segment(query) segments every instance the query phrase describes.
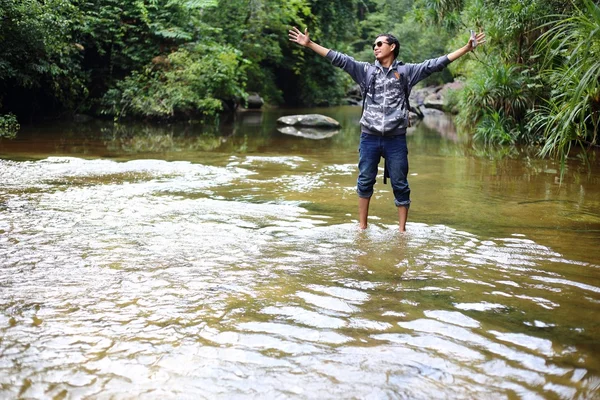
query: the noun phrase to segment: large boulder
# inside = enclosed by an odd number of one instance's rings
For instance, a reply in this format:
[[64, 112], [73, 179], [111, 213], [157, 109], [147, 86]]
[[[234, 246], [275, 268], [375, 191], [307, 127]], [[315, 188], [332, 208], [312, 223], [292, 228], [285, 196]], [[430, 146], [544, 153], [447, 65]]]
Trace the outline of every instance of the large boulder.
[[249, 109], [260, 109], [264, 104], [264, 100], [257, 94], [259, 93], [250, 93], [246, 101], [248, 110]]
[[423, 105], [428, 108], [432, 108], [444, 111], [457, 111], [455, 110], [450, 110], [450, 106], [447, 98], [449, 91], [461, 90], [464, 86], [464, 82], [456, 81], [440, 86], [436, 87], [434, 91], [426, 94], [426, 96], [423, 101]]
[[424, 100], [430, 95], [438, 91], [440, 87], [430, 86], [414, 89], [411, 92], [409, 98], [411, 107], [419, 107], [424, 105]]
[[340, 127], [339, 122], [334, 119], [330, 117], [318, 114], [305, 114], [303, 115], [293, 115], [281, 117], [277, 120], [278, 123], [290, 126], [297, 126], [318, 128], [331, 129], [335, 129]]
[[443, 111], [445, 107], [445, 103], [444, 99], [440, 93], [441, 92], [436, 92], [429, 95], [425, 98], [423, 103], [424, 107], [429, 108], [437, 109], [438, 110]]
[[345, 104], [354, 105], [361, 105], [362, 107], [363, 100], [362, 93], [359, 85], [357, 84], [353, 86], [346, 92], [346, 96], [344, 99]]

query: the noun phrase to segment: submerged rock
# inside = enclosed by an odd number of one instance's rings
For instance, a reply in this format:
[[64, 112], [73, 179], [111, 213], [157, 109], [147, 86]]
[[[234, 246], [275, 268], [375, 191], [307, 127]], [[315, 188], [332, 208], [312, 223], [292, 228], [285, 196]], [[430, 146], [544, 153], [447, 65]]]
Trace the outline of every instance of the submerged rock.
[[295, 126], [302, 126], [324, 128], [339, 128], [340, 126], [339, 122], [334, 119], [330, 117], [318, 114], [306, 114], [304, 115], [293, 115], [281, 117], [277, 120], [278, 123], [286, 125]]
[[333, 136], [339, 133], [339, 130], [326, 129], [322, 129], [307, 127], [301, 127], [287, 126], [278, 128], [278, 131], [285, 134], [290, 135], [316, 140], [328, 138]]

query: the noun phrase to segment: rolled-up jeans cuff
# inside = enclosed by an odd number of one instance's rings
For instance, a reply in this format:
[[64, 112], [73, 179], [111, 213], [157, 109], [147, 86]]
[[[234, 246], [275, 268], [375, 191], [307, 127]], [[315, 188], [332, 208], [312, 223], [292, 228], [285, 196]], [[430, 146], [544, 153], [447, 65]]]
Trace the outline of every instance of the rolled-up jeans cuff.
[[398, 207], [403, 207], [410, 208], [411, 200], [401, 201], [395, 200], [395, 205]]
[[363, 198], [371, 198], [373, 194], [373, 191], [369, 192], [365, 192], [357, 190], [358, 197]]

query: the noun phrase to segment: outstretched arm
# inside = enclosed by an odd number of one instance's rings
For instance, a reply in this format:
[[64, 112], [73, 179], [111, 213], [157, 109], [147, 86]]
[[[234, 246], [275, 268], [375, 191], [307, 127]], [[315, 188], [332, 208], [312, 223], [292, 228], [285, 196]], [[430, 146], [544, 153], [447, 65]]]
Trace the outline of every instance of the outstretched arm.
[[427, 60], [418, 64], [405, 64], [410, 87], [414, 86], [419, 82], [434, 73], [442, 70], [451, 62], [461, 57], [474, 49], [473, 42], [475, 39], [479, 45], [485, 43], [485, 34], [482, 32], [473, 37], [470, 38], [466, 45], [446, 55], [433, 59]]
[[312, 41], [309, 36], [308, 29], [306, 28], [303, 34], [298, 28], [294, 27], [291, 30], [290, 28], [288, 36], [290, 41], [297, 43], [312, 50], [321, 56], [325, 57], [330, 50]]
[[[468, 43], [464, 46], [460, 48], [449, 54], [448, 53], [448, 58], [451, 62], [461, 57], [469, 52], [474, 50], [473, 43], [473, 38], [469, 38]], [[476, 35], [477, 46], [478, 45], [485, 43], [485, 33], [481, 32]]]

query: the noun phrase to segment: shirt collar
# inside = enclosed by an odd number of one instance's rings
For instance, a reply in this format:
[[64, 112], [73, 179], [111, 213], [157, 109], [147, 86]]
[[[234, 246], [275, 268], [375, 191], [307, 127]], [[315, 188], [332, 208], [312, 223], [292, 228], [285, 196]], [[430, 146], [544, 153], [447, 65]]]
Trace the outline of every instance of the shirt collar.
[[[399, 60], [395, 59], [394, 60], [390, 66], [389, 69], [394, 69], [397, 67], [398, 61]], [[384, 68], [379, 61], [379, 60], [376, 59], [374, 64], [377, 68], [382, 69]]]

